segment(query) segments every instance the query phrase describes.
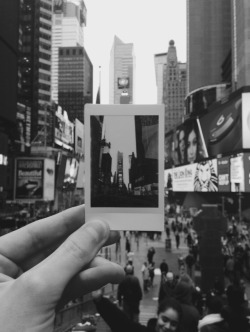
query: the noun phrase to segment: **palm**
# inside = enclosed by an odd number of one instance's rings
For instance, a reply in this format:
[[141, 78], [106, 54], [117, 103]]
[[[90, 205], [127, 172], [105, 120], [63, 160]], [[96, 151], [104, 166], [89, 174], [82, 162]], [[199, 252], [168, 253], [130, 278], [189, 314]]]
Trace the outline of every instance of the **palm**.
[[[102, 245], [117, 241], [117, 234], [109, 234], [103, 225], [97, 222], [94, 226], [85, 225], [81, 227], [84, 223], [84, 206], [69, 209], [64, 212], [36, 222], [0, 238], [0, 301], [8, 304], [0, 311], [0, 322], [4, 322], [7, 331], [17, 330], [26, 331], [53, 331], [55, 308], [64, 304], [71, 299], [82, 295], [102, 286], [108, 282], [117, 282], [123, 275], [122, 268], [101, 258], [96, 256]], [[17, 326], [13, 326], [13, 317], [17, 317]]]

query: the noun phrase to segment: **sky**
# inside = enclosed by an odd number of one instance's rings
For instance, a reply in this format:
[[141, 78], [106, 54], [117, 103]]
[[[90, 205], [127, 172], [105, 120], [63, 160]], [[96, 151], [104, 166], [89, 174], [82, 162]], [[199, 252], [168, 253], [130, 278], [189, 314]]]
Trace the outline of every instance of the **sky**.
[[[107, 142], [111, 143], [111, 147], [110, 152], [112, 159], [112, 176], [117, 170], [117, 155], [118, 151], [123, 153], [123, 170], [124, 182], [128, 188], [129, 176], [128, 172], [129, 168], [129, 156], [134, 152], [136, 158], [137, 155], [136, 147], [135, 126], [135, 121], [134, 116], [104, 116], [104, 127], [103, 138], [105, 137]], [[128, 136], [128, 128], [130, 128], [130, 133]]]
[[174, 40], [177, 52], [178, 61], [182, 62], [186, 62], [186, 0], [128, 0], [124, 1], [120, 0], [84, 0], [87, 11], [87, 24], [84, 30], [84, 45], [86, 50], [93, 65], [94, 74], [93, 91], [93, 101], [95, 104], [97, 90], [101, 80], [101, 104], [109, 104], [109, 69], [110, 53], [113, 43], [115, 35], [125, 43], [133, 43], [136, 60], [136, 74], [135, 83], [136, 87], [135, 98], [135, 104], [157, 104], [157, 97], [156, 82], [154, 64], [154, 54], [167, 52], [170, 39]]

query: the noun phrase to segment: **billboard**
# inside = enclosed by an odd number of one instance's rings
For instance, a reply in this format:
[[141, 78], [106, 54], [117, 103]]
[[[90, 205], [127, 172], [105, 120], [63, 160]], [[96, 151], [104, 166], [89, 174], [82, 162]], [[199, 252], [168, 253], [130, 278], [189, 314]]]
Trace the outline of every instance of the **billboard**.
[[228, 157], [222, 157], [224, 158], [219, 158], [217, 163], [218, 165], [218, 191], [221, 192], [229, 192], [231, 191], [230, 176], [230, 158]]
[[66, 148], [67, 149], [73, 150], [72, 145], [73, 147], [74, 139], [74, 125], [73, 123], [69, 121], [68, 116], [66, 111], [62, 111], [62, 109], [59, 105], [55, 114], [55, 136], [54, 134], [55, 139], [55, 143]]
[[209, 157], [208, 156], [205, 144], [202, 135], [201, 130], [198, 119], [189, 119], [176, 128], [174, 139], [174, 149], [171, 150], [174, 151], [174, 155], [175, 165], [190, 164], [198, 162], [205, 158]]
[[209, 157], [214, 157], [220, 154], [229, 154], [237, 151], [241, 149], [250, 149], [250, 111], [249, 107], [250, 101], [250, 93], [248, 92], [237, 91], [228, 101], [220, 104], [213, 110], [199, 119], [203, 140]]
[[43, 189], [44, 167], [44, 160], [35, 158], [16, 159], [16, 171], [15, 194], [15, 199], [27, 200], [32, 199], [36, 199], [40, 200], [43, 199]]
[[129, 77], [118, 77], [117, 79], [118, 89], [128, 89], [129, 87]]
[[24, 158], [17, 158], [16, 160], [14, 196], [15, 200], [31, 201], [29, 200], [46, 200], [50, 201], [54, 200], [55, 169], [55, 161], [51, 159], [43, 158]]
[[201, 162], [178, 167], [172, 169], [173, 187], [173, 191], [180, 192], [214, 192], [218, 191], [218, 178], [217, 159], [211, 160], [205, 160]]
[[75, 121], [75, 152], [80, 154], [84, 154], [84, 126], [77, 118]]

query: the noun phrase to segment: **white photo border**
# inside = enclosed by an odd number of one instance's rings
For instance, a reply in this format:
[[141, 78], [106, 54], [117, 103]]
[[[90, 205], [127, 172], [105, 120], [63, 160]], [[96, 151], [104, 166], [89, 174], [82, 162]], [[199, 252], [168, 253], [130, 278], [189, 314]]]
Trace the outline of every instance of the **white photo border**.
[[[164, 231], [164, 133], [165, 129], [164, 118], [164, 105], [142, 105], [120, 104], [109, 105], [91, 104], [86, 104], [84, 111], [85, 123], [84, 121], [85, 131], [85, 172], [86, 176], [85, 181], [85, 221], [88, 222], [98, 219], [105, 220], [109, 225], [111, 230], [152, 231]], [[153, 208], [149, 207], [145, 208], [125, 207], [91, 207], [91, 142], [90, 117], [93, 116], [158, 116], [159, 120], [158, 127], [158, 195], [158, 207]]]

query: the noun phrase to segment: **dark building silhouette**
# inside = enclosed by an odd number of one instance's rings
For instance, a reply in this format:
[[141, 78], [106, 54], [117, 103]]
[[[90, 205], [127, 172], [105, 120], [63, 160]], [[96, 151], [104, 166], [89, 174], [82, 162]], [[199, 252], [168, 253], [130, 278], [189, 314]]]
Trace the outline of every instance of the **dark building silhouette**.
[[93, 66], [84, 47], [77, 46], [79, 47], [60, 47], [59, 50], [58, 79], [58, 97], [59, 105], [66, 109], [70, 120], [73, 121], [77, 118], [84, 124], [84, 104], [93, 102]]

